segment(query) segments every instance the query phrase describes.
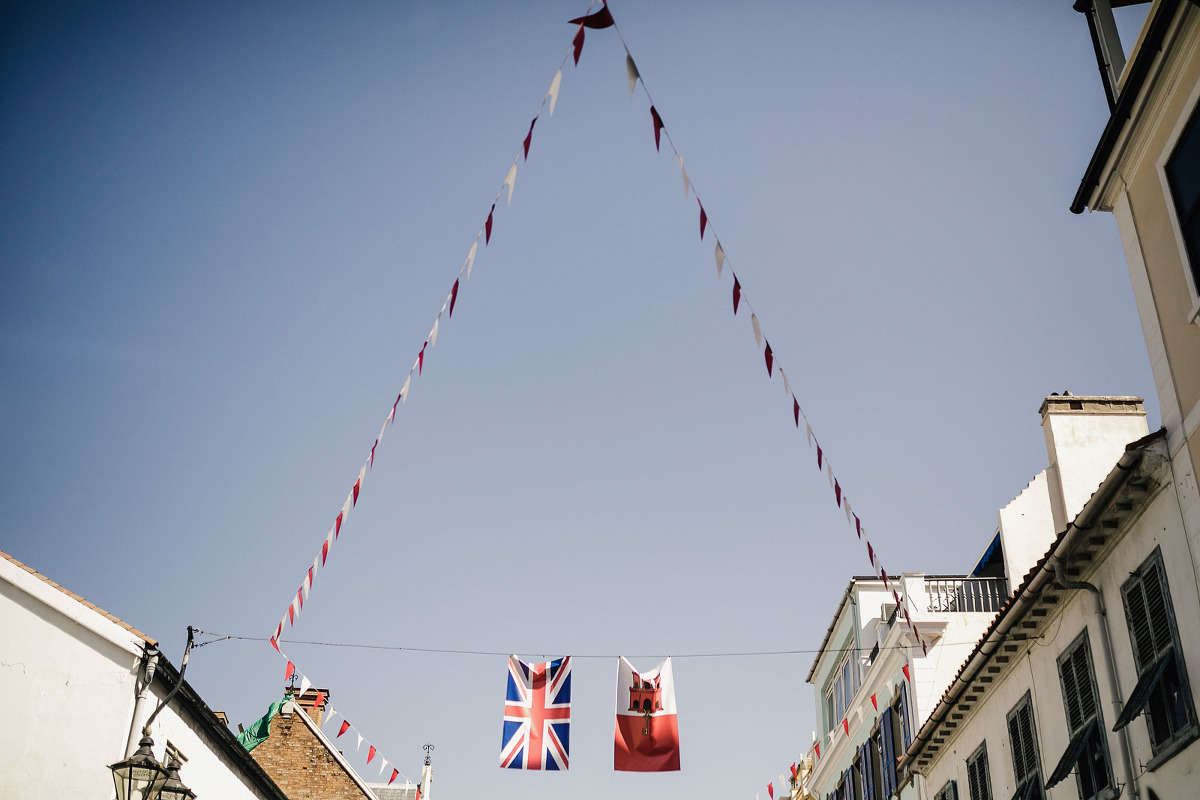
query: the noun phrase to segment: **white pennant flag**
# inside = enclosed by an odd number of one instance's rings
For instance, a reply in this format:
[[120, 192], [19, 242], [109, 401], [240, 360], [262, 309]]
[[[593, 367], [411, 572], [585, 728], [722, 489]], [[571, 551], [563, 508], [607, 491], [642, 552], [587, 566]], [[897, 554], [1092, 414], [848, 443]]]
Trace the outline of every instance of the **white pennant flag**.
[[302, 584], [303, 599], [307, 602], [311, 588], [311, 580], [309, 575], [306, 571]]
[[357, 742], [356, 751], [361, 751], [361, 745], [364, 739], [362, 735], [356, 731], [357, 738]]
[[365, 476], [368, 464], [364, 463], [360, 470], [358, 477], [358, 485], [361, 491], [362, 482], [365, 480]]
[[848, 499], [843, 491], [842, 499], [848, 524], [853, 527], [854, 523], [853, 522], [852, 513], [849, 500]]
[[293, 610], [293, 613], [289, 614], [289, 620], [294, 627], [294, 618], [298, 616], [301, 609], [299, 604], [300, 600], [299, 594], [292, 600], [291, 606]]
[[388, 763], [387, 759], [381, 756], [381, 764], [379, 774], [382, 775]]
[[787, 779], [785, 777], [783, 773], [778, 776], [779, 783], [781, 790], [788, 785]]
[[401, 392], [402, 403], [406, 403], [409, 393], [411, 378], [411, 370], [409, 374], [406, 378], [406, 380], [402, 387]]
[[300, 694], [299, 696], [303, 697], [311, 686], [311, 682], [306, 676], [302, 675], [302, 679], [300, 689]]
[[557, 71], [547, 94], [549, 101], [549, 116], [553, 116], [554, 111], [560, 89], [562, 76], [562, 69]]
[[322, 718], [322, 726], [328, 724], [337, 714], [333, 707], [326, 702], [325, 706], [326, 712]]
[[470, 279], [477, 252], [478, 244], [478, 235], [473, 243], [468, 254], [466, 265], [466, 275], [468, 280]]
[[811, 427], [806, 420], [806, 434], [808, 445], [811, 448], [813, 444], [813, 435]]
[[640, 75], [633, 59], [631, 55], [627, 54], [626, 62], [626, 66], [629, 85], [630, 96], [632, 100], [635, 87]]
[[835, 480], [834, 476], [832, 472], [831, 464], [826, 454], [825, 463], [827, 476], [831, 489], [833, 489]]
[[785, 373], [782, 367], [776, 367], [782, 379], [786, 396], [791, 394], [789, 383]]
[[722, 275], [722, 270], [725, 259], [725, 253], [722, 246], [718, 240], [715, 247], [715, 258], [718, 277], [720, 279]]
[[511, 206], [511, 202], [514, 188], [518, 165], [516, 160], [514, 160], [507, 174], [503, 185], [508, 187], [508, 191], [507, 204]]
[[439, 313], [427, 338], [430, 348], [435, 347], [439, 328], [441, 312]]
[[352, 506], [353, 498], [353, 493], [348, 494], [341, 510], [343, 518], [343, 523], [347, 520]]
[[760, 325], [756, 315], [752, 313], [751, 316], [751, 322], [757, 345], [761, 346], [762, 335]]
[[382, 427], [377, 437], [376, 444], [382, 441], [389, 424], [394, 416], [394, 410], [390, 410], [389, 414]]
[[684, 186], [685, 198], [689, 197], [690, 187], [690, 179], [685, 166], [681, 155], [677, 155], [677, 160], [681, 168], [683, 182]]

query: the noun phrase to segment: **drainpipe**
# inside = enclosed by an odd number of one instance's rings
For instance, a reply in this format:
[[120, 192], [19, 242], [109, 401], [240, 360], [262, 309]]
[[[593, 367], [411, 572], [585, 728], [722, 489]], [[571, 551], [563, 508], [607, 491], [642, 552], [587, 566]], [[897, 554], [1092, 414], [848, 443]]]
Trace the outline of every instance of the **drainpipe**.
[[125, 758], [133, 753], [141, 735], [141, 728], [138, 723], [138, 719], [142, 716], [142, 709], [150, 694], [149, 689], [155, 674], [159, 652], [151, 645], [146, 645], [138, 666], [137, 676], [135, 678], [135, 702], [124, 754]]
[[[1097, 587], [1087, 582], [1067, 581], [1062, 560], [1055, 555], [1052, 559], [1057, 585], [1068, 590], [1086, 590], [1092, 593], [1096, 606], [1096, 615], [1100, 633], [1101, 648], [1104, 652], [1113, 707], [1114, 719], [1119, 715], [1123, 704], [1124, 695], [1120, 687], [1108, 624], [1107, 612], [1102, 593]], [[1118, 732], [1121, 745], [1122, 768], [1126, 776], [1129, 796], [1133, 798], [1138, 798], [1137, 778], [1132, 766], [1133, 762], [1132, 752], [1127, 725]]]

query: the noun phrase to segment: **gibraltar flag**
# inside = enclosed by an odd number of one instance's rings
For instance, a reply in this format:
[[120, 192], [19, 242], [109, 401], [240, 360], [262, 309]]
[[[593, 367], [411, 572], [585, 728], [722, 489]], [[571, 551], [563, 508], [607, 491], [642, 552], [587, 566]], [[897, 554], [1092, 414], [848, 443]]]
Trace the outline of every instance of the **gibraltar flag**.
[[619, 659], [616, 689], [616, 711], [614, 768], [618, 771], [680, 771], [679, 739], [672, 667], [669, 657], [651, 670], [643, 673], [637, 672], [626, 658]]

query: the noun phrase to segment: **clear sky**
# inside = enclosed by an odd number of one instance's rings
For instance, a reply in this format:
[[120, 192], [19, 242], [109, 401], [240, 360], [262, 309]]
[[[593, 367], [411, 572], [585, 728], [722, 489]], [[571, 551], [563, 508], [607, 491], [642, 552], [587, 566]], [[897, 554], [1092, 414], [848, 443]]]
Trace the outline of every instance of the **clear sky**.
[[[0, 29], [0, 548], [155, 637], [177, 664], [187, 627], [261, 638], [273, 631], [356, 476], [568, 47], [584, 2], [343, 4], [10, 3]], [[779, 378], [768, 380], [746, 313], [732, 316], [730, 272], [720, 280], [672, 154], [654, 150], [648, 101], [628, 93], [621, 45], [612, 30], [588, 32], [579, 67], [566, 66], [555, 117], [543, 116], [491, 238], [398, 415], [292, 639], [605, 658], [576, 661], [572, 770], [555, 776], [498, 769], [505, 658], [284, 645], [342, 713], [415, 779], [424, 742], [434, 742], [438, 797], [751, 797], [807, 749], [814, 726], [809, 654], [676, 661], [683, 772], [669, 775], [614, 774], [610, 763], [616, 655], [650, 666], [660, 655], [815, 649], [849, 577], [870, 570], [792, 418]], [[1037, 407], [1052, 392], [1145, 395], [1153, 429], [1158, 407], [1114, 219], [1067, 210], [1108, 114], [1083, 16], [1056, 3], [613, 2], [612, 10], [761, 324], [889, 571], [967, 572], [996, 528], [996, 512], [1047, 464]], [[224, 642], [195, 651], [187, 676], [211, 705], [248, 724], [282, 692], [283, 661], [263, 642]]]

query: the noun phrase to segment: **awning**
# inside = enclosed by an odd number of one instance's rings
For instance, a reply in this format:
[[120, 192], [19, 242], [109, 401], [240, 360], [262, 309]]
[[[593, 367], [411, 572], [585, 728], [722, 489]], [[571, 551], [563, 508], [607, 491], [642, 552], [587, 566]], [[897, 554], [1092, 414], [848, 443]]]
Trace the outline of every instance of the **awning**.
[[1174, 653], [1173, 649], [1162, 656], [1154, 666], [1142, 675], [1129, 698], [1126, 702], [1112, 729], [1114, 731], [1119, 731], [1144, 711], [1151, 694], [1157, 686], [1169, 664], [1174, 662]]
[[1079, 730], [1072, 739], [1063, 755], [1053, 771], [1047, 779], [1045, 786], [1047, 790], [1052, 788], [1068, 776], [1078, 763], [1093, 732], [1097, 727], [1097, 722], [1094, 718], [1093, 721]]

